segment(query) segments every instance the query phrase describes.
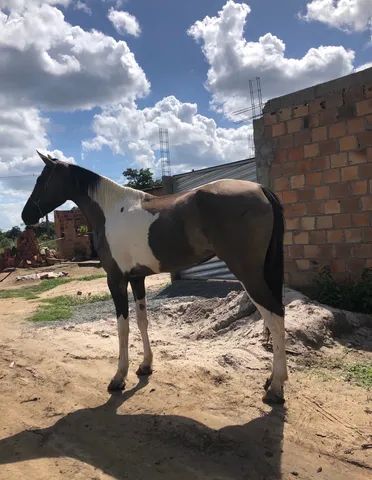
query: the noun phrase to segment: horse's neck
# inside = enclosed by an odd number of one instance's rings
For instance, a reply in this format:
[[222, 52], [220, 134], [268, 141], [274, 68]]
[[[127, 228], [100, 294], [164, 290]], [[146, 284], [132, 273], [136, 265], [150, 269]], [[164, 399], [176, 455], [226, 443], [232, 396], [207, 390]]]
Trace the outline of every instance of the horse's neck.
[[[79, 188], [79, 192], [74, 200], [88, 220], [94, 230], [100, 229], [105, 222], [105, 219], [117, 208], [123, 207], [127, 210], [134, 208], [141, 203], [141, 201], [145, 195], [143, 192], [127, 187], [123, 187], [105, 177], [96, 175], [87, 182], [80, 182], [84, 186]], [[84, 175], [81, 170], [78, 175]]]

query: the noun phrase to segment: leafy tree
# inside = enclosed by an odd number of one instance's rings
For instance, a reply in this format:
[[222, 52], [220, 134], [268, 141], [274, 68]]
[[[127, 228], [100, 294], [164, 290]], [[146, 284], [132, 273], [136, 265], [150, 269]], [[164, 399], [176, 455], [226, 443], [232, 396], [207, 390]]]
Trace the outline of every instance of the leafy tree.
[[138, 169], [127, 168], [123, 173], [124, 177], [128, 180], [126, 186], [140, 190], [146, 190], [154, 187], [161, 186], [161, 181], [153, 179], [153, 174], [149, 168], [143, 169], [144, 168]]
[[20, 235], [21, 231], [20, 227], [16, 226], [15, 226], [11, 228], [11, 229], [6, 232], [5, 233], [5, 237], [9, 238], [10, 239], [14, 240]]

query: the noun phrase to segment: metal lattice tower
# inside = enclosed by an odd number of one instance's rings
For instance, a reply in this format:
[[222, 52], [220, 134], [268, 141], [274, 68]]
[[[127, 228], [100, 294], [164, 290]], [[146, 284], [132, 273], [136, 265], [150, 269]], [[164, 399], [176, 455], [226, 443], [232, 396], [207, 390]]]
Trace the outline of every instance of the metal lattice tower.
[[159, 136], [160, 152], [160, 156], [162, 173], [162, 177], [171, 176], [170, 150], [169, 147], [169, 136], [168, 129], [166, 128], [159, 127]]

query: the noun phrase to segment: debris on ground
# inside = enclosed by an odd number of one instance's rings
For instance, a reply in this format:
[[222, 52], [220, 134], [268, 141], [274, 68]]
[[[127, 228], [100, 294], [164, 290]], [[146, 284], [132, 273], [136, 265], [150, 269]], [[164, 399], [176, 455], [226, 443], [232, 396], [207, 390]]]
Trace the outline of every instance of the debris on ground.
[[52, 279], [64, 277], [68, 276], [67, 272], [62, 271], [60, 272], [42, 272], [25, 275], [21, 275], [16, 277], [16, 281], [32, 281], [37, 280]]

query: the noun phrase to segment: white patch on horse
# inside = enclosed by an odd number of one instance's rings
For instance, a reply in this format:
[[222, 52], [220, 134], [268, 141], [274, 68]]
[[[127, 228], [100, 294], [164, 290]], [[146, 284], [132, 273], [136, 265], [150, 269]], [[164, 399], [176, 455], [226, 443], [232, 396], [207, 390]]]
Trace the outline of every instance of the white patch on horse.
[[90, 190], [89, 195], [101, 208], [105, 217], [105, 235], [111, 251], [111, 255], [118, 265], [122, 272], [128, 272], [133, 268], [139, 265], [148, 267], [155, 273], [160, 273], [160, 265], [158, 260], [153, 254], [148, 242], [149, 230], [152, 223], [157, 220], [159, 214], [152, 214], [142, 208], [142, 201], [145, 195], [143, 192], [126, 187], [122, 187], [106, 178], [102, 178], [96, 188]]
[[145, 370], [152, 367], [152, 363], [153, 355], [151, 350], [150, 343], [148, 335], [148, 324], [146, 303], [146, 299], [145, 298], [136, 301], [136, 314], [138, 327], [140, 331], [142, 339], [144, 352], [144, 359], [140, 366], [140, 370]]

